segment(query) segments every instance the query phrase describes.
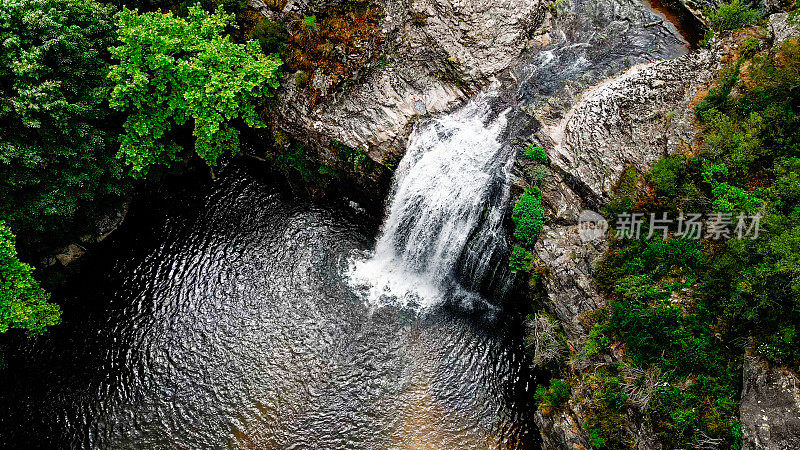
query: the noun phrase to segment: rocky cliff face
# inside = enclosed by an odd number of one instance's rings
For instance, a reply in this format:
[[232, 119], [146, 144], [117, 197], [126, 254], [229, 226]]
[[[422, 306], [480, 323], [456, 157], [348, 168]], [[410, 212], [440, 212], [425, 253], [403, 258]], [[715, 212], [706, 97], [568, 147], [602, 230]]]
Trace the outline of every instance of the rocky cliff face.
[[743, 376], [743, 386], [740, 410], [740, 420], [742, 424], [745, 443], [752, 449], [785, 450], [800, 448], [800, 381], [797, 374], [785, 368], [771, 367], [759, 357], [749, 354], [745, 358], [745, 364]]
[[688, 145], [694, 139], [693, 110], [689, 107], [699, 88], [712, 80], [719, 68], [719, 59], [712, 51], [704, 50], [672, 60], [665, 60], [638, 65], [585, 91], [570, 110], [557, 122], [545, 126], [541, 139], [551, 145], [551, 162], [582, 192], [587, 204], [597, 208], [611, 200], [611, 190], [626, 167], [632, 167], [643, 173], [657, 160]]
[[[583, 209], [599, 209], [611, 199], [613, 187], [626, 169], [644, 173], [657, 159], [690, 145], [696, 136], [692, 105], [717, 74], [732, 45], [720, 42], [710, 49], [690, 52], [686, 41], [671, 23], [640, 0], [565, 0], [554, 7], [538, 0], [484, 2], [468, 0], [380, 0], [385, 16], [381, 31], [382, 41], [368, 70], [340, 86], [324, 90], [320, 103], [311, 102], [292, 74], [287, 75], [278, 109], [281, 128], [314, 148], [317, 158], [332, 160], [331, 139], [355, 148], [364, 148], [375, 162], [385, 163], [401, 155], [414, 122], [424, 116], [450, 110], [490, 79], [500, 78], [507, 94], [500, 108], [513, 107], [507, 139], [509, 146], [532, 141], [545, 148], [550, 160], [543, 200], [549, 222], [540, 235], [534, 251], [547, 270], [542, 307], [562, 325], [570, 345], [580, 351], [588, 337], [585, 314], [606, 305], [594, 280], [594, 266], [607, 247], [605, 239], [584, 240], [579, 233], [578, 214]], [[795, 374], [750, 361], [746, 370], [741, 412], [746, 442], [753, 448], [797, 448], [800, 408]], [[545, 448], [591, 448], [584, 427], [587, 412], [580, 400], [570, 400], [565, 409], [551, 414], [536, 414]], [[635, 414], [628, 414], [628, 427], [638, 449], [660, 448], [657, 439]], [[339, 1], [299, 0], [288, 2], [282, 10], [306, 14], [337, 6]], [[770, 18], [770, 29], [776, 42], [799, 31], [778, 13]], [[515, 169], [517, 189], [532, 183], [530, 167], [520, 161]], [[703, 22], [703, 2], [683, 4]], [[592, 368], [574, 361], [574, 375], [577, 380]], [[623, 358], [617, 350], [604, 364]], [[277, 12], [265, 6], [261, 8], [267, 16]]]
[[[452, 109], [487, 80], [512, 65], [527, 41], [528, 35], [542, 20], [545, 4], [539, 0], [458, 1], [450, 0], [381, 0], [378, 4], [386, 14], [382, 28], [383, 44], [377, 52], [381, 54], [380, 64], [374, 64], [361, 79], [354, 80], [342, 89], [326, 93], [319, 104], [312, 106], [290, 73], [283, 81], [284, 90], [279, 107], [280, 124], [293, 134], [299, 136], [323, 149], [334, 139], [354, 148], [363, 147], [374, 161], [383, 163], [390, 154], [401, 153], [412, 124], [419, 117]], [[293, 1], [286, 4], [285, 10], [309, 14], [329, 7], [336, 2]]]
[[[692, 105], [706, 89], [736, 46], [733, 40], [723, 39], [715, 42], [711, 49], [698, 51], [670, 60], [664, 60], [636, 65], [585, 90], [564, 115], [539, 116], [543, 125], [534, 138], [542, 143], [549, 155], [553, 172], [544, 191], [543, 200], [552, 222], [542, 230], [535, 248], [536, 255], [549, 268], [545, 283], [544, 309], [562, 323], [571, 346], [579, 352], [588, 337], [588, 327], [584, 326], [585, 314], [606, 304], [594, 281], [594, 267], [608, 245], [604, 238], [591, 240], [581, 239], [576, 214], [583, 208], [599, 209], [611, 199], [613, 186], [627, 168], [643, 174], [661, 157], [690, 146], [696, 135]], [[786, 368], [771, 367], [763, 360], [750, 355], [745, 358], [740, 413], [745, 447], [752, 449], [779, 449], [800, 448], [800, 391], [797, 374]], [[582, 402], [571, 399], [563, 409], [549, 416], [538, 412], [537, 420], [546, 448], [589, 448], [587, 437], [582, 431], [586, 413]], [[654, 436], [633, 414], [628, 419], [635, 447], [644, 449], [661, 448]], [[799, 28], [787, 22], [785, 14], [774, 14], [768, 22], [774, 45], [791, 36], [800, 36]], [[592, 369], [580, 361], [569, 361], [574, 377], [579, 380]], [[523, 186], [530, 181], [523, 167], [518, 169]], [[617, 349], [604, 363], [618, 361], [622, 356]], [[585, 388], [579, 384], [576, 388], [578, 399]]]

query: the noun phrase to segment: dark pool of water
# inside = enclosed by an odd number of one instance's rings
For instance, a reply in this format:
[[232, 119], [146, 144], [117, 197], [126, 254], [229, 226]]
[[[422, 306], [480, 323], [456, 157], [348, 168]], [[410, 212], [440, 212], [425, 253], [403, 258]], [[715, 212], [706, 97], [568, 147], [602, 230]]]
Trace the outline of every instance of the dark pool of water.
[[136, 203], [128, 223], [88, 260], [82, 272], [57, 299], [65, 305], [64, 323], [37, 340], [13, 339], [4, 351], [8, 367], [0, 375], [0, 442], [11, 447], [176, 448], [537, 448], [529, 417], [534, 408], [528, 401], [534, 380], [520, 342], [517, 322], [498, 311], [471, 311], [445, 304], [424, 313], [396, 306], [371, 307], [351, 288], [342, 274], [354, 252], [374, 245], [377, 223], [349, 206], [323, 206], [288, 194], [243, 168], [232, 167], [213, 183], [195, 188], [153, 193]]

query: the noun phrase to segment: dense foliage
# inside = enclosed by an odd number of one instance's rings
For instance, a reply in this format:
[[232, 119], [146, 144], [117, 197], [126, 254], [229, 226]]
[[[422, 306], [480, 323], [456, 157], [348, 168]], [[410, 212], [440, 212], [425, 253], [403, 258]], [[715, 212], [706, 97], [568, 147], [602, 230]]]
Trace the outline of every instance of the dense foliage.
[[[187, 19], [159, 12], [141, 14], [124, 9], [119, 15], [114, 7], [91, 0], [0, 0], [0, 167], [0, 246], [3, 252], [0, 264], [0, 333], [18, 327], [36, 335], [59, 320], [59, 311], [32, 277], [32, 268], [19, 260], [11, 227], [18, 233], [22, 245], [32, 256], [92, 230], [92, 219], [106, 207], [114, 206], [132, 186], [124, 164], [130, 164], [132, 175], [143, 176], [155, 165], [166, 166], [180, 156], [182, 137], [191, 121], [197, 154], [212, 166], [223, 152], [238, 152], [238, 125], [261, 126], [256, 111], [260, 100], [273, 94], [281, 62], [276, 55], [265, 55], [259, 43], [237, 44], [228, 34], [233, 28], [233, 16], [224, 13], [221, 4], [242, 12], [246, 3], [241, 0], [206, 1], [193, 6], [146, 0], [126, 3], [151, 10], [167, 5]], [[203, 10], [219, 6], [216, 14]], [[112, 56], [120, 62], [112, 66]]]
[[534, 260], [534, 255], [523, 247], [515, 246], [509, 259], [509, 267], [513, 273], [529, 270]]
[[19, 260], [14, 246], [15, 238], [10, 229], [5, 222], [0, 221], [0, 333], [4, 333], [11, 328], [19, 328], [32, 335], [41, 334], [47, 326], [54, 325], [60, 322], [60, 310], [58, 306], [48, 302], [49, 296], [32, 276], [33, 268]]
[[516, 203], [512, 211], [512, 219], [515, 225], [514, 237], [528, 244], [532, 244], [535, 240], [544, 224], [545, 216], [542, 204], [542, 193], [540, 189], [536, 187], [531, 187], [526, 189], [524, 193]]
[[548, 164], [549, 162], [548, 158], [543, 148], [539, 146], [535, 146], [534, 144], [529, 144], [525, 149], [524, 153], [526, 158], [533, 161], [537, 162], [541, 164]]
[[139, 13], [125, 9], [119, 15], [119, 40], [123, 44], [112, 49], [112, 55], [121, 62], [110, 70], [109, 77], [115, 83], [110, 102], [112, 107], [128, 113], [120, 151], [136, 176], [143, 176], [154, 165], [168, 166], [180, 158], [182, 147], [174, 140], [174, 129], [192, 122], [195, 152], [213, 167], [224, 152], [235, 154], [239, 151], [238, 132], [233, 123], [239, 118], [250, 127], [263, 126], [253, 102], [272, 95], [272, 90], [278, 86], [278, 72], [281, 62], [275, 55], [264, 55], [255, 40], [243, 45], [232, 42], [230, 38], [221, 34], [225, 28], [233, 25], [234, 17], [219, 9], [212, 15], [197, 5], [190, 8], [186, 19], [167, 13]]
[[757, 22], [764, 16], [764, 12], [759, 9], [754, 8], [749, 4], [745, 3], [740, 0], [733, 0], [731, 3], [721, 3], [716, 10], [708, 12], [710, 22], [709, 26], [714, 31], [719, 32], [743, 27], [753, 25]]
[[116, 158], [118, 134], [107, 101], [110, 83], [106, 79], [109, 62], [108, 48], [114, 41], [114, 11], [91, 0], [3, 0], [0, 6], [0, 157], [0, 219], [6, 220], [27, 243], [31, 244], [69, 230], [76, 218], [81, 218], [102, 201], [112, 199], [125, 192], [128, 185], [122, 178], [123, 169]]
[[549, 413], [560, 407], [569, 399], [571, 392], [569, 385], [561, 379], [554, 378], [550, 380], [549, 387], [541, 386], [537, 387], [535, 394], [535, 399], [539, 404], [541, 409], [547, 413]]
[[[779, 47], [746, 56], [724, 73], [719, 84], [696, 109], [704, 127], [700, 154], [671, 156], [657, 163], [645, 178], [650, 190], [614, 204], [625, 204], [642, 213], [692, 211], [729, 213], [735, 226], [737, 216], [761, 214], [761, 233], [740, 239], [734, 234], [730, 240], [690, 240], [668, 235], [665, 240], [614, 240], [599, 269], [598, 279], [613, 300], [594, 326], [589, 349], [605, 348], [614, 339], [624, 343], [631, 366], [657, 371], [659, 381], [645, 409], [646, 418], [662, 438], [667, 448], [682, 448], [704, 442], [718, 442], [735, 448], [741, 445], [741, 433], [737, 418], [737, 400], [741, 379], [741, 361], [746, 345], [771, 362], [800, 369], [800, 133], [800, 43], [786, 40]], [[598, 439], [610, 438], [598, 430]]]

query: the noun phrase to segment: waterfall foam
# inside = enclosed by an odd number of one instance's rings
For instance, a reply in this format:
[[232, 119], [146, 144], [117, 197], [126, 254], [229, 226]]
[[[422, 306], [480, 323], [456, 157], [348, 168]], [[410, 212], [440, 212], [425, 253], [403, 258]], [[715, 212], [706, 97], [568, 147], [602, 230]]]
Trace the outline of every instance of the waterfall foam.
[[483, 95], [450, 114], [431, 121], [417, 128], [411, 135], [407, 151], [397, 169], [388, 214], [374, 252], [368, 259], [356, 261], [351, 265], [349, 273], [351, 281], [364, 289], [369, 300], [378, 303], [398, 301], [406, 305], [431, 306], [454, 294], [463, 301], [479, 298], [475, 291], [488, 284], [486, 278], [498, 277], [498, 263], [505, 274], [505, 258], [496, 257], [497, 252], [505, 249], [502, 221], [502, 207], [508, 195], [507, 179], [512, 159], [501, 143], [500, 136], [506, 123], [505, 112], [492, 119], [488, 100]]

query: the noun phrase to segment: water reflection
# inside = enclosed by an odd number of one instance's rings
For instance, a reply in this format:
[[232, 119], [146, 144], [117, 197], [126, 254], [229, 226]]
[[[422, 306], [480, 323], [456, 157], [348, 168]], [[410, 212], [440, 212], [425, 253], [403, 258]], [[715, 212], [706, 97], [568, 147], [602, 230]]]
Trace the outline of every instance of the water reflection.
[[66, 299], [64, 324], [40, 340], [12, 342], [0, 392], [0, 437], [6, 443], [105, 448], [527, 448], [536, 446], [527, 416], [533, 408], [524, 402], [532, 378], [521, 350], [511, 345], [516, 328], [498, 312], [472, 311], [445, 305], [423, 315], [396, 305], [370, 309], [341, 276], [352, 251], [369, 249], [377, 227], [358, 212], [344, 207], [323, 207], [286, 195], [240, 168], [232, 167], [216, 183], [193, 192], [158, 193], [147, 206], [138, 205], [126, 229], [90, 262]]

